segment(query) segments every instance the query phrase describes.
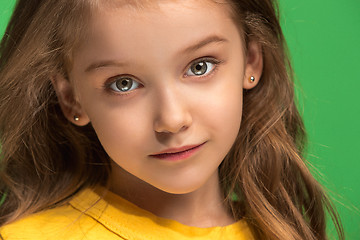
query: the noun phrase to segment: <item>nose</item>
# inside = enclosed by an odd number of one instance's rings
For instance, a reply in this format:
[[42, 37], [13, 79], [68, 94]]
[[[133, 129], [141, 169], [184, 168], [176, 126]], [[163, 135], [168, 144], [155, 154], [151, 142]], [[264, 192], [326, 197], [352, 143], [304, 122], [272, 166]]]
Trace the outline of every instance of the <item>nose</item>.
[[170, 89], [166, 89], [157, 95], [157, 99], [155, 109], [154, 128], [155, 132], [160, 133], [177, 133], [186, 130], [192, 123], [192, 118], [188, 104], [186, 100], [186, 94], [180, 94], [175, 90]]

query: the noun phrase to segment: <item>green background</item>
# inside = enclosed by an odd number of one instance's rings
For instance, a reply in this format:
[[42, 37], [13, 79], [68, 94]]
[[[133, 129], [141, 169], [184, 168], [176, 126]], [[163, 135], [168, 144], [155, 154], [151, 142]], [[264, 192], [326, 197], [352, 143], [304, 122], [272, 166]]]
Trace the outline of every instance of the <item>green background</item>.
[[[360, 239], [360, 175], [360, 82], [360, 0], [347, 0], [343, 1], [335, 0], [318, 1], [306, 0], [280, 0], [280, 8], [282, 25], [289, 47], [297, 80], [297, 88], [303, 115], [309, 136], [308, 158], [318, 171], [317, 177], [330, 191], [343, 221], [347, 239]], [[329, 232], [334, 233], [330, 228]]]
[[[359, 177], [360, 161], [360, 103], [359, 99], [360, 91], [360, 0], [347, 0], [343, 1], [335, 0], [318, 1], [308, 0], [280, 0], [281, 20], [292, 58], [297, 80], [297, 91], [299, 96], [301, 109], [309, 136], [308, 158], [315, 168], [314, 173], [329, 191], [335, 202], [344, 224], [347, 239], [360, 239], [360, 181]], [[15, 0], [0, 0], [0, 36], [2, 36], [11, 13]], [[334, 230], [330, 227], [329, 231], [332, 235]]]

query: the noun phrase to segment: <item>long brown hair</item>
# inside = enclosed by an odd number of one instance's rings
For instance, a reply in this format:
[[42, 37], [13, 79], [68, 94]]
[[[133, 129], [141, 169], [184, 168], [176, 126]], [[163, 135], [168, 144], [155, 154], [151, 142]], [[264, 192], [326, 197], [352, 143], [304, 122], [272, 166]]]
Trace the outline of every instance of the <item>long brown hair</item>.
[[[91, 125], [84, 127], [77, 127], [68, 122], [62, 114], [50, 78], [59, 72], [66, 77], [72, 65], [72, 53], [81, 42], [87, 24], [91, 15], [91, 1], [81, 0], [19, 0], [0, 46], [0, 133], [1, 145], [0, 192], [7, 198], [0, 207], [0, 224], [6, 224], [29, 214], [64, 203], [79, 191], [87, 187], [107, 183], [110, 169], [108, 156], [101, 146]], [[329, 212], [333, 219], [340, 238], [344, 238], [340, 221], [329, 199], [318, 183], [309, 172], [303, 157], [306, 139], [303, 123], [296, 106], [294, 94], [293, 74], [287, 53], [285, 41], [279, 23], [276, 0], [228, 0], [232, 10], [234, 19], [243, 33], [246, 45], [250, 40], [259, 42], [262, 47], [264, 62], [263, 74], [256, 88], [244, 92], [243, 120], [236, 142], [219, 169], [225, 200], [236, 219], [245, 218], [256, 236], [261, 239], [327, 239], [325, 212]], [[232, 198], [233, 194], [237, 196], [237, 201]]]
[[[297, 108], [294, 93], [294, 77], [288, 54], [286, 43], [279, 22], [277, 1], [265, 0], [239, 0], [230, 2], [235, 13], [234, 18], [243, 30], [246, 44], [251, 40], [259, 42], [262, 46], [264, 62], [263, 74], [256, 88], [244, 92], [243, 116], [240, 130], [234, 146], [220, 167], [220, 175], [227, 194], [228, 203], [235, 216], [241, 216], [250, 222], [254, 232], [259, 239], [327, 239], [325, 210], [327, 210], [333, 220], [340, 239], [344, 239], [344, 235], [339, 217], [330, 200], [318, 182], [314, 179], [309, 170], [303, 156], [306, 145], [306, 134], [303, 122]], [[240, 201], [231, 201], [228, 193], [235, 193]]]

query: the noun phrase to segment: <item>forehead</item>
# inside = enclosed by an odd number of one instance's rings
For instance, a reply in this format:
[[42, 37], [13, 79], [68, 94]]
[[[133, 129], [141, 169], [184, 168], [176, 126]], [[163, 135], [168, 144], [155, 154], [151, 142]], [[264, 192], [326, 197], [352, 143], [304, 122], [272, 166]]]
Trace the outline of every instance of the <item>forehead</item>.
[[182, 50], [207, 38], [214, 36], [222, 38], [239, 39], [239, 28], [234, 22], [232, 18], [227, 4], [222, 4], [209, 0], [185, 0], [179, 1], [175, 0], [136, 1], [140, 4], [130, 3], [123, 1], [109, 1], [103, 2], [97, 7], [93, 8], [93, 10], [87, 36], [81, 45], [77, 52], [84, 60], [99, 58], [110, 58], [138, 62], [146, 56], [154, 56], [160, 61], [167, 59], [178, 54]]
[[[227, 1], [205, 0], [124, 0], [96, 0], [95, 4], [93, 5], [90, 24], [90, 31], [102, 31], [105, 22], [107, 26], [124, 23], [130, 25], [135, 25], [136, 20], [142, 19], [142, 21], [147, 21], [149, 25], [159, 19], [163, 21], [167, 19], [171, 20], [175, 17], [179, 18], [178, 24], [182, 22], [186, 23], [188, 19], [192, 19], [195, 12], [203, 13], [207, 12], [208, 18], [210, 20], [215, 13], [219, 18], [219, 12], [222, 16], [222, 19], [234, 20], [233, 10]], [[198, 31], [201, 26], [196, 29], [196, 22], [194, 22], [194, 31]], [[106, 16], [116, 16], [118, 23], [114, 17], [112, 19]]]
[[93, 6], [94, 6], [98, 8], [113, 8], [124, 7], [136, 9], [153, 8], [159, 8], [162, 4], [173, 3], [183, 3], [184, 5], [188, 5], [195, 1], [204, 4], [228, 4], [228, 1], [224, 0], [95, 0]]
[[[91, 5], [92, 7], [92, 14], [95, 15], [100, 12], [106, 12], [111, 11], [117, 9], [121, 9], [131, 11], [135, 14], [140, 14], [143, 10], [156, 12], [161, 11], [164, 13], [166, 11], [171, 13], [182, 9], [189, 8], [193, 8], [195, 2], [199, 6], [201, 6], [208, 9], [209, 11], [220, 8], [235, 20], [237, 18], [236, 13], [233, 2], [228, 0], [94, 0]], [[173, 8], [169, 8], [172, 4]], [[164, 8], [165, 5], [168, 8]]]

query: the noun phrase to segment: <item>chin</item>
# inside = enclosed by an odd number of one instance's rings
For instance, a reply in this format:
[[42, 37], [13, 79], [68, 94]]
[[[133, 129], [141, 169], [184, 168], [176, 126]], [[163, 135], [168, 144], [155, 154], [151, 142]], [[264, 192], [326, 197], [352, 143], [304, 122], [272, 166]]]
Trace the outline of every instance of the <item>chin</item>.
[[184, 181], [179, 181], [181, 180], [174, 182], [173, 184], [169, 184], [169, 182], [166, 184], [160, 184], [152, 185], [156, 188], [164, 192], [171, 194], [177, 194], [179, 195], [184, 194], [188, 194], [194, 192], [202, 187], [203, 184], [199, 183], [191, 182], [191, 183]]

